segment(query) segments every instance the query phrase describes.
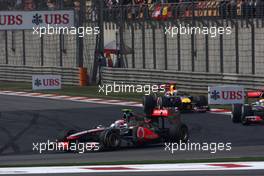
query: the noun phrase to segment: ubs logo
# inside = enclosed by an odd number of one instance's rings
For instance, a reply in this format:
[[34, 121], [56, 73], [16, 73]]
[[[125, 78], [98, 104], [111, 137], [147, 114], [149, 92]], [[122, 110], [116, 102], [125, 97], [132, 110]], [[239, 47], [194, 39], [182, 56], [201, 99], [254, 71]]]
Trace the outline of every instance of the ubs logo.
[[37, 13], [33, 16], [33, 18], [32, 23], [38, 25], [42, 23], [43, 23], [42, 17], [43, 16]]

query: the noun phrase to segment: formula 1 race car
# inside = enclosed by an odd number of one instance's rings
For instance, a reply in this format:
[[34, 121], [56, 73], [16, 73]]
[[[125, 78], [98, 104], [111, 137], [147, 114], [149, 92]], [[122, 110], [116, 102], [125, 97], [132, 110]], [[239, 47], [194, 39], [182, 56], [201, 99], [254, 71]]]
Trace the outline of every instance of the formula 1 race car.
[[181, 111], [182, 111], [205, 112], [209, 110], [208, 101], [206, 96], [193, 96], [177, 92], [176, 85], [171, 83], [164, 86], [166, 91], [164, 95], [162, 96], [158, 96], [157, 94], [145, 95], [143, 99], [143, 104], [144, 110], [146, 113], [150, 113], [155, 108], [176, 108]]
[[259, 91], [257, 92], [248, 92], [247, 94], [247, 98], [261, 98], [261, 99], [250, 104], [236, 104], [232, 105], [232, 111], [231, 118], [234, 123], [240, 123], [240, 121], [243, 125], [247, 125], [255, 123], [259, 123], [264, 122], [264, 92]]
[[121, 119], [116, 121], [108, 127], [99, 126], [93, 129], [81, 131], [70, 130], [66, 134], [62, 139], [58, 140], [58, 143], [64, 146], [65, 151], [71, 151], [69, 146], [73, 144], [82, 143], [99, 143], [99, 150], [114, 150], [120, 148], [122, 142], [128, 145], [139, 146], [146, 144], [150, 144], [164, 142], [187, 142], [189, 137], [188, 129], [186, 125], [181, 122], [180, 113], [171, 109], [157, 109], [153, 110], [152, 114], [147, 116], [137, 116], [133, 114], [132, 110], [128, 109], [123, 109], [123, 116]]

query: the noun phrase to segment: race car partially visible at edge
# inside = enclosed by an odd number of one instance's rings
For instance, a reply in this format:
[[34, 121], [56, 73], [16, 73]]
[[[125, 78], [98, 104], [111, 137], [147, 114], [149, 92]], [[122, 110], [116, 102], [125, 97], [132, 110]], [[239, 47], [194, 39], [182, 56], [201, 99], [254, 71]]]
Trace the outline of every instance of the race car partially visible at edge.
[[252, 98], [257, 98], [258, 100], [251, 103], [243, 104], [236, 104], [232, 105], [232, 111], [231, 118], [234, 124], [235, 123], [241, 123], [244, 125], [248, 125], [258, 123], [263, 123], [264, 121], [264, 90], [259, 90], [261, 91], [248, 91], [246, 95], [248, 95], [246, 97], [248, 100]]

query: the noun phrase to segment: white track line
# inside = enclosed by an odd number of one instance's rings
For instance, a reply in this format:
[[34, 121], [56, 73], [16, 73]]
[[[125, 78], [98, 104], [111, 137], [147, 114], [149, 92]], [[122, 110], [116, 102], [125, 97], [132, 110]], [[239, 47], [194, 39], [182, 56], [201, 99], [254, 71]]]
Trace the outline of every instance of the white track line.
[[113, 165], [91, 166], [65, 166], [57, 167], [53, 166], [47, 167], [18, 167], [4, 168], [0, 168], [0, 174], [16, 174], [20, 175], [27, 174], [42, 174], [75, 173], [102, 173], [135, 172], [164, 172], [171, 171], [169, 172], [186, 171], [221, 171], [226, 170], [224, 171], [237, 170], [264, 170], [264, 162], [230, 162], [226, 163], [198, 163], [190, 164], [192, 163], [182, 164], [154, 164], [132, 165]]

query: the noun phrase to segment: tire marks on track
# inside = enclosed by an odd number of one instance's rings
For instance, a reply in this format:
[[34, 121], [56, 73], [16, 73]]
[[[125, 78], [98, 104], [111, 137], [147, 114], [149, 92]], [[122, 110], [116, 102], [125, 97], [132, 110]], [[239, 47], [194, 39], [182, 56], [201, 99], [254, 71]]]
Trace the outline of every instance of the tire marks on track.
[[16, 153], [20, 153], [20, 147], [14, 143], [21, 138], [31, 127], [32, 129], [32, 126], [36, 125], [37, 122], [39, 118], [39, 115], [35, 114], [31, 120], [28, 124], [27, 126], [26, 126], [20, 131], [15, 135], [12, 135], [11, 132], [3, 127], [0, 128], [0, 129], [6, 133], [9, 138], [9, 139], [6, 144], [2, 145], [4, 146], [0, 148], [0, 154], [1, 154], [6, 150], [11, 147], [14, 151]]

